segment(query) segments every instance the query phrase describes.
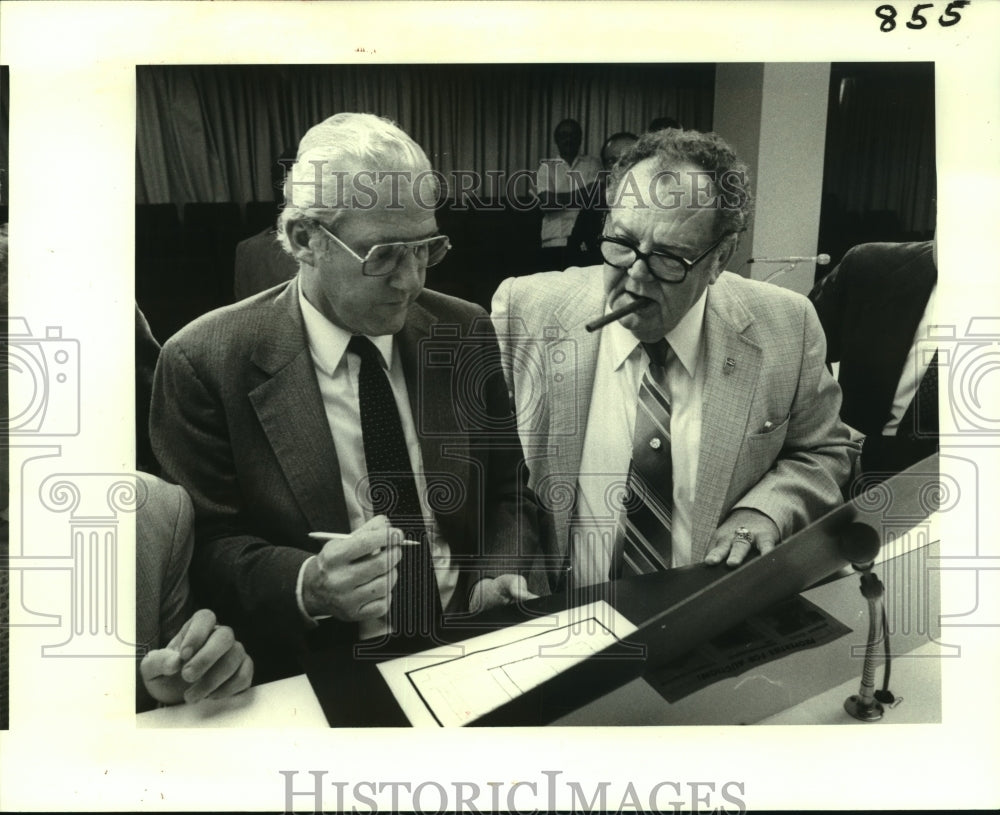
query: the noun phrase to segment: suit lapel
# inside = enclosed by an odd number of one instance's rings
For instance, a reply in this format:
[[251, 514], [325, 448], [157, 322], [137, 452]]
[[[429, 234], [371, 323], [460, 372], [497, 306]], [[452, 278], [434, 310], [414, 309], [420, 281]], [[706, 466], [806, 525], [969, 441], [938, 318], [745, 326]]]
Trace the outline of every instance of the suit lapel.
[[[556, 476], [560, 483], [568, 478], [575, 488], [580, 468], [596, 371], [600, 333], [586, 331], [584, 323], [600, 313], [604, 297], [600, 276], [592, 276], [593, 284], [582, 296], [576, 295], [554, 312], [554, 322], [559, 328], [559, 335], [547, 341], [544, 357], [546, 363], [545, 380], [540, 386], [549, 389], [550, 418], [548, 440], [554, 462], [548, 471]], [[558, 501], [559, 508], [555, 513], [556, 528], [567, 532], [572, 508]], [[564, 550], [568, 548], [568, 536], [562, 539]]]
[[303, 514], [312, 528], [327, 531], [349, 531], [349, 522], [340, 477], [340, 469], [307, 343], [299, 304], [297, 285], [293, 282], [278, 296], [273, 317], [262, 327], [263, 336], [253, 352], [252, 360], [267, 377], [248, 394], [260, 422]]
[[706, 365], [699, 461], [697, 470], [694, 513], [692, 521], [692, 557], [698, 561], [704, 556], [709, 540], [717, 525], [729, 489], [738, 452], [742, 447], [747, 428], [749, 412], [761, 371], [762, 355], [761, 348], [743, 333], [751, 323], [751, 315], [718, 283], [710, 288], [704, 323], [705, 352], [702, 364]]
[[547, 349], [548, 382], [551, 389], [551, 427], [557, 431], [549, 436], [558, 446], [558, 457], [562, 472], [577, 473], [582, 459], [583, 447], [592, 392], [595, 378], [599, 337], [593, 334], [574, 330], [561, 339], [554, 340]]

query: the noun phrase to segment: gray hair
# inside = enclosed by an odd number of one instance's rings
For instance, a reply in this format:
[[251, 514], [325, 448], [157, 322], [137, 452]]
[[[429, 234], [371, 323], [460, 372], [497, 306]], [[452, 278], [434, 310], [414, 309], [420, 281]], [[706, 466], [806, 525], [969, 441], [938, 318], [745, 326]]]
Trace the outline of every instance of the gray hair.
[[611, 172], [608, 187], [608, 202], [616, 199], [619, 187], [632, 168], [643, 160], [651, 158], [656, 161], [658, 170], [671, 170], [681, 163], [692, 164], [710, 175], [718, 195], [716, 226], [718, 236], [727, 232], [740, 233], [746, 230], [753, 206], [748, 167], [739, 160], [731, 146], [716, 133], [676, 129], [666, 130], [642, 134], [636, 143], [622, 154]]
[[[362, 191], [367, 197], [364, 203], [370, 208], [376, 203], [371, 200], [370, 187], [358, 187], [359, 179], [366, 178], [371, 185], [386, 174], [401, 174], [411, 180], [429, 178], [434, 182], [435, 196], [439, 188], [424, 150], [407, 134], [390, 120], [373, 114], [344, 112], [337, 114], [310, 128], [300, 140], [297, 156], [285, 179], [283, 208], [278, 220], [278, 237], [284, 249], [290, 253], [287, 231], [288, 224], [324, 215], [328, 224], [335, 221], [357, 201], [355, 194]], [[427, 201], [428, 207], [433, 207], [435, 202]]]

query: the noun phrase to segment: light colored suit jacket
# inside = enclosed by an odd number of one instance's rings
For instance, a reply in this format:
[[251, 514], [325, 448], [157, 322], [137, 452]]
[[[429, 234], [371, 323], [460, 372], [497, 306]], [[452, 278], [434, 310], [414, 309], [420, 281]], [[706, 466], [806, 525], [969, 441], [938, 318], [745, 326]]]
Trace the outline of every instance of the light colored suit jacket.
[[145, 495], [137, 510], [136, 521], [136, 639], [138, 646], [136, 676], [136, 704], [139, 711], [155, 707], [155, 701], [146, 690], [138, 669], [138, 662], [148, 651], [163, 647], [176, 635], [193, 611], [188, 575], [194, 541], [194, 514], [190, 499], [184, 489], [145, 473], [138, 473], [139, 490], [145, 488]]
[[[197, 596], [214, 610], [222, 623], [232, 626], [254, 660], [256, 680], [265, 681], [297, 672], [296, 650], [304, 644], [306, 626], [296, 603], [296, 581], [303, 562], [321, 546], [307, 535], [310, 531], [350, 532], [337, 455], [305, 333], [294, 281], [200, 317], [165, 343], [155, 374], [150, 423], [153, 448], [165, 477], [186, 487], [195, 507], [197, 537], [191, 575]], [[427, 481], [427, 500], [461, 574], [449, 611], [463, 611], [472, 581], [493, 569], [484, 557], [533, 547], [536, 530], [534, 499], [523, 490], [526, 476], [514, 418], [511, 412], [492, 324], [483, 308], [426, 289], [411, 306], [403, 330], [396, 335]], [[354, 641], [356, 625], [327, 620], [324, 636]]]
[[[826, 350], [823, 332], [810, 302], [799, 294], [724, 272], [708, 291], [703, 336], [706, 371], [700, 448], [692, 522], [692, 557], [703, 559], [715, 528], [734, 508], [754, 508], [774, 520], [784, 538], [843, 501], [842, 491], [859, 448], [838, 416], [841, 399], [839, 388], [824, 366]], [[530, 472], [529, 485], [549, 513], [541, 546], [552, 589], [558, 589], [569, 557], [568, 527], [583, 449], [601, 334], [586, 332], [585, 323], [604, 312], [604, 297], [600, 266], [506, 279], [495, 293], [492, 315], [502, 349], [505, 374], [517, 411], [519, 430]]]

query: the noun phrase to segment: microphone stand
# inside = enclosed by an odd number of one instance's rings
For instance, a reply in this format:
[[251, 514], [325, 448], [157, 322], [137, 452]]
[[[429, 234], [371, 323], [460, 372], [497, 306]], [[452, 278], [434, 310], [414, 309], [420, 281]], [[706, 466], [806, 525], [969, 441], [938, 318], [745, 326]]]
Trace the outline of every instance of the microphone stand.
[[877, 576], [872, 571], [873, 561], [860, 566], [855, 564], [854, 569], [861, 573], [860, 582], [860, 593], [867, 599], [869, 616], [869, 627], [859, 694], [852, 695], [845, 701], [844, 708], [851, 716], [862, 721], [871, 722], [880, 720], [884, 713], [883, 705], [875, 696], [875, 652], [880, 639], [879, 630], [883, 621], [883, 585]]
[[777, 270], [761, 278], [761, 282], [769, 282], [773, 279], [788, 273], [796, 269], [799, 264], [809, 262], [822, 266], [829, 264], [831, 257], [827, 254], [823, 253], [813, 257], [789, 258], [782, 260], [763, 258], [751, 258], [747, 263], [760, 263], [775, 262], [787, 264]]
[[777, 277], [781, 276], [794, 270], [800, 261], [793, 261], [787, 265], [768, 275], [762, 278], [762, 282], [768, 282]]

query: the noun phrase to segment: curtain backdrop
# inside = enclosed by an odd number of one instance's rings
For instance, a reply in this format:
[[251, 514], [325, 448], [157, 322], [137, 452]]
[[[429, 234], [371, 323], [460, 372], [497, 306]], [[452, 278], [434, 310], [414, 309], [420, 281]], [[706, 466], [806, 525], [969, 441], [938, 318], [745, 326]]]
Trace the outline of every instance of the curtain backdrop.
[[831, 74], [831, 87], [824, 174], [824, 194], [830, 204], [847, 213], [882, 213], [898, 219], [898, 229], [905, 233], [930, 233], [935, 225], [936, 169], [935, 148], [934, 66], [930, 63], [862, 64], [833, 63]]
[[309, 126], [339, 111], [373, 112], [394, 120], [426, 150], [434, 167], [450, 178], [453, 172], [475, 172], [483, 181], [472, 188], [482, 198], [501, 198], [506, 190], [493, 188], [484, 174], [500, 172], [505, 180], [519, 170], [534, 170], [542, 158], [557, 155], [551, 133], [561, 118], [576, 118], [584, 128], [583, 152], [597, 155], [606, 136], [618, 131], [642, 132], [654, 117], [673, 116], [687, 128], [711, 129], [714, 92], [714, 65], [551, 65], [485, 65], [181, 66], [141, 66], [137, 68], [137, 203], [245, 202], [273, 200], [271, 168], [278, 155], [295, 145]]

